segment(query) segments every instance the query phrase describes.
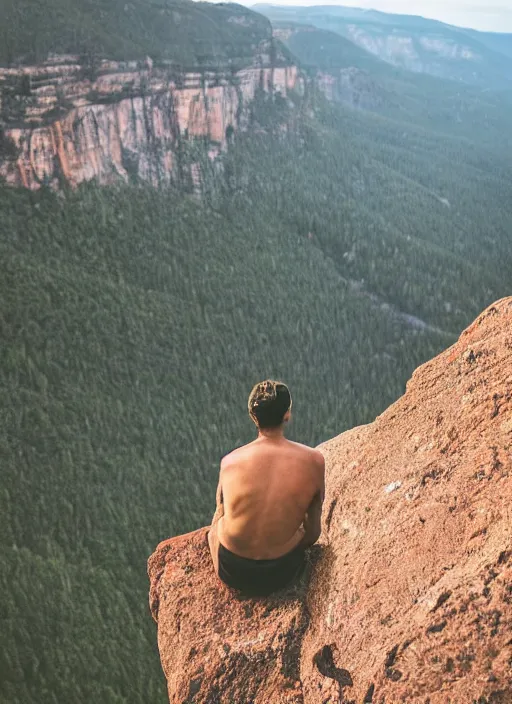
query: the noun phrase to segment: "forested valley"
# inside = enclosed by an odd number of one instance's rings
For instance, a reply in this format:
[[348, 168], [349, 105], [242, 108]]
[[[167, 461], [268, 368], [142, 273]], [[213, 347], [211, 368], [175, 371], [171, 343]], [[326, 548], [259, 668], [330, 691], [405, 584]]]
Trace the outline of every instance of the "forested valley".
[[[2, 480], [0, 487], [0, 701], [4, 704], [61, 704], [75, 702], [110, 704], [154, 704], [167, 701], [147, 599], [146, 559], [160, 540], [207, 525], [212, 515], [220, 456], [255, 436], [245, 407], [253, 383], [269, 376], [285, 380], [291, 388], [295, 409], [289, 437], [313, 446], [375, 417], [402, 394], [413, 369], [449, 345], [483, 308], [512, 291], [512, 167], [509, 136], [503, 129], [512, 114], [508, 95], [479, 95], [453, 83], [402, 73], [371, 78], [390, 94], [400, 83], [406, 110], [379, 101], [375, 109], [360, 109], [327, 100], [315, 81], [315, 52], [303, 44], [294, 47], [308, 77], [303, 95], [256, 95], [248, 130], [232, 135], [219, 161], [211, 162], [205, 140], [192, 143], [201, 168], [201, 194], [135, 183], [99, 188], [91, 183], [74, 190], [28, 192], [0, 186], [1, 237], [0, 322], [2, 337], [0, 381]], [[471, 106], [471, 117], [457, 130], [456, 96]]]

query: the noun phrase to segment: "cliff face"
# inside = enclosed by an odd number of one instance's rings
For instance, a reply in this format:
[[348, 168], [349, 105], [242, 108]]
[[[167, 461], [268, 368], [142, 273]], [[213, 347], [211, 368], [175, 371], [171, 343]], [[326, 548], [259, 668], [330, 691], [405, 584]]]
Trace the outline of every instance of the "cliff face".
[[54, 57], [41, 66], [0, 69], [0, 111], [4, 118], [4, 127], [0, 131], [0, 175], [11, 185], [36, 189], [43, 185], [56, 186], [63, 181], [73, 186], [91, 179], [106, 184], [136, 176], [156, 185], [171, 181], [184, 170], [194, 177], [194, 139], [200, 138], [209, 142], [209, 155], [212, 159], [223, 149], [231, 133], [247, 126], [251, 102], [260, 88], [268, 94], [280, 93], [284, 97], [292, 89], [301, 90], [301, 79], [295, 66], [272, 67], [268, 53], [269, 47], [264, 47], [255, 58], [254, 65], [238, 71], [224, 70], [178, 73], [169, 67], [155, 68], [150, 58], [142, 62], [126, 62], [102, 61], [96, 66], [85, 65], [73, 56]]
[[209, 563], [205, 530], [162, 543], [150, 560], [151, 608], [158, 625], [158, 642], [171, 702], [230, 702], [327, 704], [331, 702], [386, 704], [409, 702], [436, 704], [509, 704], [512, 700], [512, 423], [512, 301], [509, 297], [486, 310], [453, 347], [415, 372], [403, 397], [372, 424], [351, 430], [320, 447], [326, 458], [327, 485], [321, 544], [312, 550], [310, 572], [293, 589], [268, 600], [241, 599], [218, 582]]
[[343, 103], [351, 107], [371, 110], [379, 107], [383, 100], [382, 91], [368, 73], [354, 67], [347, 68], [334, 68], [329, 71], [317, 71], [315, 79], [317, 85], [329, 101]]
[[426, 21], [409, 26], [406, 20], [389, 23], [345, 22], [335, 29], [355, 44], [388, 63], [416, 73], [423, 73], [446, 79], [489, 87], [510, 86], [510, 60], [480, 43], [476, 34], [473, 38], [462, 30], [437, 23]]
[[[380, 106], [386, 97], [371, 71], [361, 67], [365, 62], [364, 52], [349, 44], [346, 39], [330, 32], [323, 32], [314, 27], [279, 27], [273, 30], [273, 36], [287, 46], [293, 54], [299, 57], [303, 66], [308, 66], [314, 84], [330, 102], [340, 102], [353, 108], [374, 109]], [[349, 46], [349, 52], [345, 49]]]
[[412, 33], [405, 31], [372, 32], [357, 24], [348, 24], [346, 28], [347, 36], [358, 45], [366, 50], [395, 65], [400, 66], [412, 71], [429, 73], [436, 75], [444, 76], [447, 71], [446, 66], [452, 61], [456, 62], [464, 61], [477, 65], [482, 58], [473, 47], [461, 41], [457, 41], [450, 37], [428, 35], [417, 37]]

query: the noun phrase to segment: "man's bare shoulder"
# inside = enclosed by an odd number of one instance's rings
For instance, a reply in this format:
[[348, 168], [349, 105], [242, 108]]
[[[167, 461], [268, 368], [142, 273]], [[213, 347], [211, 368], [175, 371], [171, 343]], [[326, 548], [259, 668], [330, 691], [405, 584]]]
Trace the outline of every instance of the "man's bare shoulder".
[[304, 454], [309, 459], [317, 465], [323, 467], [325, 466], [325, 462], [323, 454], [318, 450], [302, 444], [297, 442], [289, 441], [298, 451]]
[[315, 461], [320, 469], [325, 470], [325, 460], [324, 456], [319, 450], [315, 449], [313, 449], [313, 456]]
[[226, 469], [235, 465], [247, 454], [249, 446], [253, 444], [249, 442], [249, 444], [238, 447], [233, 450], [222, 457], [220, 464], [221, 470]]

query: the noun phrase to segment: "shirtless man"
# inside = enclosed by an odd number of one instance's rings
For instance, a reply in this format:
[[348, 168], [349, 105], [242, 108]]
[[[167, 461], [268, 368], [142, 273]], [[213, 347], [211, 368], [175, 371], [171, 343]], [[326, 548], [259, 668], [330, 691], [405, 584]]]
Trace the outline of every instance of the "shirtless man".
[[318, 541], [321, 530], [321, 514], [324, 495], [324, 457], [319, 451], [285, 439], [284, 427], [291, 417], [291, 398], [288, 388], [282, 383], [268, 380], [257, 384], [250, 394], [248, 404], [249, 413], [258, 430], [258, 436], [256, 440], [232, 452], [222, 459], [217, 494], [217, 508], [208, 537], [214, 568], [220, 579], [229, 586], [249, 595], [267, 595], [288, 585], [300, 572], [304, 564], [304, 550]]

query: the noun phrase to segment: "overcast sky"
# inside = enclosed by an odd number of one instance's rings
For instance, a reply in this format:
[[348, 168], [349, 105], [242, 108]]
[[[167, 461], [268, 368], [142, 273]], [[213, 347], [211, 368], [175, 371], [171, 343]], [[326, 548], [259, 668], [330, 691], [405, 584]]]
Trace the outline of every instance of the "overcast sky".
[[507, 32], [512, 32], [512, 0], [348, 0], [344, 1], [322, 0], [313, 1], [309, 0], [254, 0], [254, 2], [269, 2], [282, 5], [320, 5], [324, 4], [342, 5], [406, 14], [413, 14], [440, 20], [446, 23], [488, 31]]

